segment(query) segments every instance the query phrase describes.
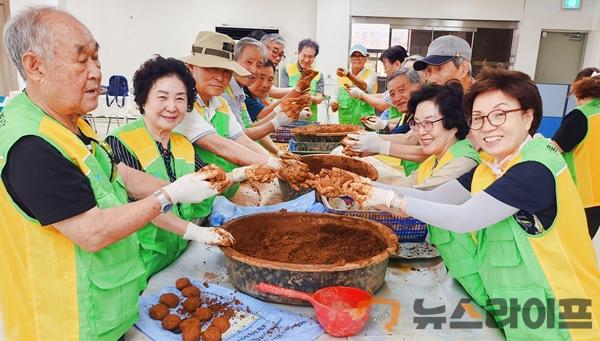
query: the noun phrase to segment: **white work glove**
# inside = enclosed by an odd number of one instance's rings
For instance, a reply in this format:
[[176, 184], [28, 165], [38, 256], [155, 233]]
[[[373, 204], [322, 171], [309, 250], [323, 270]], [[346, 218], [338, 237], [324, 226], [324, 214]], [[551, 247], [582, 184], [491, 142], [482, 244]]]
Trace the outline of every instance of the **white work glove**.
[[276, 112], [276, 116], [270, 121], [273, 125], [275, 129], [276, 130], [280, 128], [282, 126], [288, 125], [294, 121], [294, 120], [287, 115], [281, 108], [282, 107], [278, 106], [274, 109], [274, 112]]
[[235, 240], [231, 234], [223, 229], [219, 228], [202, 227], [194, 224], [190, 222], [188, 224], [183, 238], [187, 240], [192, 240], [201, 242], [206, 244], [213, 245], [230, 246], [234, 244]]
[[267, 165], [277, 170], [281, 168], [281, 159], [276, 157], [269, 157], [267, 163]]
[[375, 153], [379, 154], [388, 155], [390, 150], [391, 142], [383, 139], [377, 134], [374, 132], [366, 132], [362, 131], [357, 134], [352, 133], [348, 134], [347, 137], [356, 141], [356, 143], [351, 146], [354, 151], [364, 153]]
[[365, 93], [364, 91], [357, 87], [353, 87], [349, 89], [349, 94], [351, 97], [361, 99], [362, 97]]
[[309, 119], [312, 115], [312, 113], [311, 111], [307, 109], [303, 109], [299, 114], [298, 119], [301, 120], [305, 120]]
[[207, 181], [205, 181], [205, 175], [195, 172], [183, 176], [179, 178], [174, 182], [162, 188], [168, 195], [171, 199], [172, 203], [197, 203], [217, 194], [219, 192]]
[[245, 181], [247, 177], [246, 174], [246, 170], [250, 168], [252, 166], [245, 166], [243, 167], [239, 167], [234, 169], [231, 173], [231, 178], [232, 182], [236, 182], [234, 183]]
[[386, 128], [388, 124], [388, 120], [384, 120], [377, 116], [370, 116], [365, 120], [361, 123], [368, 128], [375, 130], [379, 130], [384, 129]]
[[390, 207], [401, 199], [401, 196], [397, 194], [391, 190], [387, 190], [376, 187], [372, 187], [368, 197], [363, 204], [363, 206], [376, 208], [379, 207], [386, 207], [390, 208]]

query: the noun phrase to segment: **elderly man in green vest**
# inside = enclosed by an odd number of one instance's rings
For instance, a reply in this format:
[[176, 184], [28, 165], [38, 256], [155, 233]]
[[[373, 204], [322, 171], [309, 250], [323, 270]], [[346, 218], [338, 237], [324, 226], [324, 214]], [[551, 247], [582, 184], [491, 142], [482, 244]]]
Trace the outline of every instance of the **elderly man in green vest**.
[[[4, 42], [11, 60], [27, 84], [25, 90], [11, 101], [0, 115], [0, 261], [6, 273], [0, 277], [0, 304], [4, 336], [8, 340], [62, 339], [117, 340], [138, 320], [138, 295], [145, 285], [145, 270], [139, 255], [139, 242], [132, 234], [152, 220], [170, 218], [165, 215], [174, 204], [200, 202], [218, 192], [207, 179], [212, 174], [191, 173], [170, 184], [115, 162], [107, 145], [99, 141], [92, 128], [81, 117], [96, 108], [101, 81], [100, 64], [98, 57], [99, 44], [88, 29], [70, 14], [51, 7], [35, 7], [16, 14], [8, 23], [4, 32]], [[170, 225], [170, 230], [189, 239], [226, 245], [233, 242], [227, 232], [179, 224]], [[127, 204], [128, 197], [138, 200]]]

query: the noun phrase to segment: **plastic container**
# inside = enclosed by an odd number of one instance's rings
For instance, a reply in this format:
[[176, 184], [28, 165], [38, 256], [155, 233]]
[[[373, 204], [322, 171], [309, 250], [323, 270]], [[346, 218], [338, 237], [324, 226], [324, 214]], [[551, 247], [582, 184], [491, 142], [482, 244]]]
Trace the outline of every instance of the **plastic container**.
[[[425, 241], [428, 232], [426, 223], [413, 218], [401, 218], [390, 213], [382, 211], [372, 210], [341, 210], [332, 207], [324, 196], [319, 196], [327, 212], [347, 216], [360, 217], [375, 221], [383, 224], [390, 228], [398, 237], [399, 242], [421, 242]], [[348, 206], [352, 205], [353, 201], [350, 197], [342, 197]]]

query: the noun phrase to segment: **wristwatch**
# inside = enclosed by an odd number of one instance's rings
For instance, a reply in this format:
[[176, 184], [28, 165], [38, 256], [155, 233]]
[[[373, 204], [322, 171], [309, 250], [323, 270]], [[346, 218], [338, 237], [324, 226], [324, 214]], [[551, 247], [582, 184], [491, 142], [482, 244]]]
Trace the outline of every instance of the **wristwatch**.
[[159, 202], [161, 206], [160, 211], [161, 213], [165, 213], [169, 212], [172, 208], [173, 207], [173, 203], [171, 201], [163, 191], [159, 190], [158, 190], [153, 193], [153, 195]]

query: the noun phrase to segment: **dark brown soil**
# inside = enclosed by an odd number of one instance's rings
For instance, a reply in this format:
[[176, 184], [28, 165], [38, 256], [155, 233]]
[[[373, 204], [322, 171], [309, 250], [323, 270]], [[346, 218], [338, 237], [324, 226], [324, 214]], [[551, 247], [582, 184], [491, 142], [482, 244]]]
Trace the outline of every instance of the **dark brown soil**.
[[237, 228], [230, 231], [236, 240], [233, 248], [239, 252], [252, 257], [278, 262], [300, 264], [331, 264], [340, 265], [369, 258], [383, 252], [387, 247], [386, 243], [376, 235], [364, 230], [329, 223], [318, 226], [310, 227], [302, 226], [306, 222], [290, 220], [285, 226], [274, 226], [267, 221], [263, 224], [249, 228]]
[[339, 168], [344, 170], [349, 171], [361, 176], [376, 180], [378, 176], [377, 170], [371, 165], [363, 161], [339, 155], [308, 155], [302, 157], [302, 162], [306, 163], [309, 167], [312, 174], [318, 174], [323, 169]]

